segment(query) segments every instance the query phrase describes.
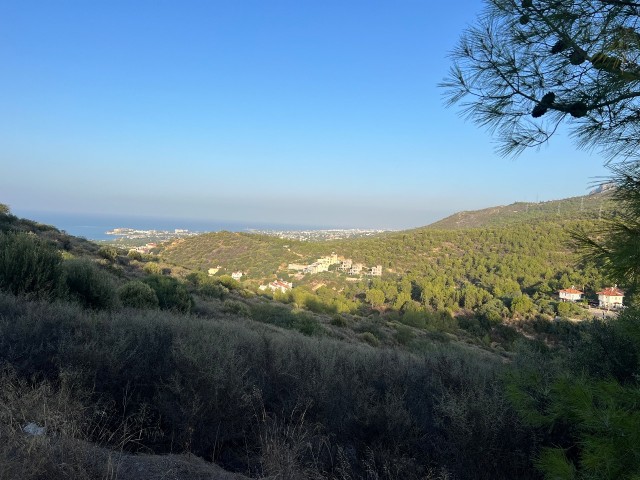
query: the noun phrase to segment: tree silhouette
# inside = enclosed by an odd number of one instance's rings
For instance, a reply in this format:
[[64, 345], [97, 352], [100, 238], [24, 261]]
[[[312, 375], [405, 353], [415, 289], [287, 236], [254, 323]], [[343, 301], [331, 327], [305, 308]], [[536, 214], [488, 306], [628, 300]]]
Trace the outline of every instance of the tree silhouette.
[[579, 146], [599, 148], [610, 160], [616, 157], [636, 157], [640, 143], [640, 37], [639, 26], [640, 2], [607, 0], [579, 0], [568, 2], [549, 0], [487, 0], [486, 10], [474, 26], [465, 31], [452, 55], [453, 65], [443, 84], [448, 105], [461, 104], [465, 115], [498, 135], [501, 154], [517, 154], [530, 147], [535, 147], [547, 142], [562, 123], [567, 123]]

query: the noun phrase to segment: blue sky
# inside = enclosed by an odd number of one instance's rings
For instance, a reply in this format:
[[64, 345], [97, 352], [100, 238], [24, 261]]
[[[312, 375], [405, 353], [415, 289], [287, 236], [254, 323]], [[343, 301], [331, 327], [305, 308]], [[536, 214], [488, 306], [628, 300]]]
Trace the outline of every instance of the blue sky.
[[448, 55], [462, 31], [482, 9], [482, 1], [432, 2], [414, 0], [382, 1], [213, 1], [54, 1], [6, 0], [0, 3], [0, 65], [0, 202], [9, 204], [15, 213], [53, 212], [164, 216], [175, 218], [309, 225], [401, 228], [425, 225], [450, 213], [521, 201], [548, 200], [584, 194], [595, 177], [606, 174], [601, 156], [576, 150], [567, 138], [557, 137], [547, 146], [510, 160], [497, 156], [491, 135], [459, 117], [455, 108], [445, 110], [438, 85], [449, 69]]

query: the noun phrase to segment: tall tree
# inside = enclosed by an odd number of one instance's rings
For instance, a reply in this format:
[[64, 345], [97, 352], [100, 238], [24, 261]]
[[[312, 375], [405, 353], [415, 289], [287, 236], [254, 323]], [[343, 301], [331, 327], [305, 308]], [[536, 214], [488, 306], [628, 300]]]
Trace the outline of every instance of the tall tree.
[[471, 119], [497, 133], [503, 154], [517, 154], [529, 147], [535, 147], [547, 142], [562, 123], [567, 123], [580, 146], [599, 148], [611, 159], [617, 156], [637, 158], [640, 136], [640, 1], [614, 0], [487, 0], [485, 11], [474, 26], [465, 31], [452, 55], [453, 63], [450, 73], [443, 84], [449, 104], [460, 104]]
[[612, 180], [615, 187], [612, 194], [620, 210], [614, 218], [604, 220], [600, 227], [587, 232], [582, 231], [573, 233], [574, 238], [582, 249], [584, 257], [599, 264], [612, 280], [626, 284], [630, 289], [630, 293], [636, 293], [640, 284], [640, 162], [610, 166], [613, 173]]

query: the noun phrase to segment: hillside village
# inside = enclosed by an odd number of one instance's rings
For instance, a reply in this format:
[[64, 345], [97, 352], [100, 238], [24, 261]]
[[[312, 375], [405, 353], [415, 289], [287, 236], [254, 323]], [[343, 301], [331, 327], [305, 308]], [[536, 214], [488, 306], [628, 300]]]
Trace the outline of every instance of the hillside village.
[[[320, 257], [310, 264], [305, 264], [289, 263], [286, 268], [297, 280], [301, 280], [307, 275], [312, 275], [332, 271], [337, 274], [341, 273], [353, 278], [347, 278], [347, 281], [356, 281], [361, 279], [362, 275], [376, 277], [381, 277], [383, 269], [381, 264], [368, 267], [362, 263], [354, 263], [352, 259], [338, 256], [334, 251], [329, 255]], [[278, 279], [266, 285], [261, 285], [257, 288], [261, 291], [271, 290], [273, 292], [277, 292], [285, 293], [293, 288], [293, 283], [282, 279]], [[231, 276], [233, 280], [240, 281], [245, 274], [243, 271], [232, 271]], [[208, 276], [214, 276], [220, 272], [222, 267], [218, 265], [208, 269]], [[334, 269], [330, 268], [335, 265], [338, 266]]]
[[[362, 263], [354, 263], [351, 258], [345, 258], [333, 252], [331, 254], [317, 258], [314, 262], [307, 264], [289, 263], [286, 268], [289, 273], [293, 273], [295, 279], [301, 280], [307, 275], [313, 275], [331, 271], [337, 274], [341, 273], [347, 276], [346, 281], [361, 281], [362, 276], [381, 277], [383, 272], [382, 265], [367, 266]], [[598, 296], [598, 302], [585, 303], [585, 307], [613, 311], [623, 308], [624, 292], [616, 286], [608, 287], [596, 292]], [[259, 285], [258, 290], [263, 292], [268, 290], [272, 292], [286, 293], [294, 288], [293, 282], [279, 278], [266, 284]], [[574, 287], [557, 290], [557, 297], [560, 301], [573, 303], [586, 302], [583, 297], [584, 293]], [[230, 274], [233, 280], [240, 281], [245, 273], [241, 271], [235, 271]], [[209, 276], [215, 275], [223, 268], [219, 265], [208, 269]], [[325, 284], [319, 283], [314, 289]], [[334, 265], [338, 266], [332, 269]]]

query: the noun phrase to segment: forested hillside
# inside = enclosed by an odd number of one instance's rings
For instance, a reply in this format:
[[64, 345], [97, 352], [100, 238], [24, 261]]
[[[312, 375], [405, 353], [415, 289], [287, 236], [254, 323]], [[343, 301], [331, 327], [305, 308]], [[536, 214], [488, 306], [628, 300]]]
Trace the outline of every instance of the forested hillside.
[[439, 229], [473, 228], [528, 223], [539, 221], [596, 220], [607, 218], [617, 215], [617, 207], [611, 198], [610, 191], [604, 186], [587, 195], [557, 200], [542, 202], [518, 202], [505, 206], [492, 207], [480, 210], [459, 212], [429, 225], [429, 227]]
[[[62, 478], [96, 480], [110, 477], [156, 480], [163, 470], [182, 480], [209, 475], [265, 478], [487, 479], [541, 479], [533, 464], [541, 445], [556, 445], [568, 432], [543, 410], [564, 398], [555, 393], [569, 372], [626, 378], [635, 370], [639, 351], [622, 322], [615, 328], [600, 323], [551, 320], [562, 309], [544, 290], [576, 279], [598, 279], [595, 270], [573, 267], [561, 224], [462, 230], [416, 230], [367, 241], [337, 242], [329, 246], [370, 263], [383, 256], [397, 268], [376, 278], [366, 277], [351, 283], [332, 270], [316, 276], [325, 284], [317, 289], [304, 284], [283, 295], [255, 294], [253, 283], [172, 267], [155, 257], [95, 245], [0, 212], [0, 435], [0, 473], [27, 480]], [[267, 237], [223, 233], [204, 236], [217, 242], [216, 255], [227, 253], [281, 263], [281, 250], [298, 258], [325, 253], [325, 244], [283, 242]], [[228, 472], [180, 457], [162, 457], [167, 453], [191, 453], [223, 466]], [[27, 420], [45, 432], [40, 436], [26, 435]], [[564, 224], [570, 228], [591, 225], [579, 220]], [[504, 324], [509, 318], [521, 319], [514, 325]], [[554, 269], [554, 262], [567, 266], [565, 270]]]
[[[245, 285], [255, 289], [260, 283], [279, 278], [292, 281], [294, 288], [287, 298], [298, 305], [309, 304], [319, 311], [356, 313], [372, 307], [389, 312], [398, 312], [404, 317], [441, 312], [452, 314], [481, 311], [490, 318], [529, 318], [539, 314], [581, 316], [588, 315], [575, 306], [560, 305], [556, 294], [558, 289], [576, 286], [593, 300], [596, 292], [607, 284], [597, 265], [580, 262], [571, 239], [571, 232], [592, 230], [616, 213], [607, 194], [599, 193], [530, 207], [514, 213], [513, 206], [462, 214], [423, 228], [382, 235], [375, 238], [325, 242], [299, 242], [249, 234], [217, 233], [194, 237], [167, 245], [159, 254], [165, 261], [204, 272], [213, 267], [222, 266], [217, 275], [228, 275], [234, 271], [243, 271]], [[327, 273], [301, 275], [287, 268], [289, 263], [307, 264], [332, 252], [368, 266], [382, 265], [383, 276], [345, 275], [332, 266]]]

